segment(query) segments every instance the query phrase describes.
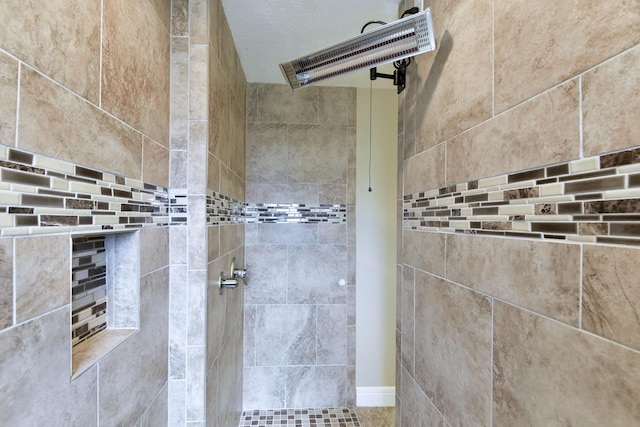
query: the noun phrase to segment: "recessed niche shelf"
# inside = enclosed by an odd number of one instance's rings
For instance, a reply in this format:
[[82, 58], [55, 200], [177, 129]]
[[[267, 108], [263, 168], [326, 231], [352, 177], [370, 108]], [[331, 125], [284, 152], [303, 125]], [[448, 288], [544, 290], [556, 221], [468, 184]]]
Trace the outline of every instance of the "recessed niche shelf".
[[72, 378], [76, 377], [98, 362], [123, 342], [137, 333], [139, 326], [139, 309], [140, 305], [139, 288], [140, 271], [139, 266], [139, 235], [137, 231], [106, 234], [76, 235], [72, 236], [72, 272], [71, 283], [72, 305], [71, 321], [72, 361]]

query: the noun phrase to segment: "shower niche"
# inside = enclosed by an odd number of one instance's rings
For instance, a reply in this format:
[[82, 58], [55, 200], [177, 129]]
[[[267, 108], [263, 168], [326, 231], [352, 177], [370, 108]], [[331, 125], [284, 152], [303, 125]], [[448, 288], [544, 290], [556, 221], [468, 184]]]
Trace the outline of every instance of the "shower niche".
[[71, 272], [71, 324], [72, 378], [77, 377], [99, 361], [116, 347], [134, 335], [139, 329], [140, 305], [139, 288], [140, 278], [139, 245], [139, 232], [122, 232], [121, 233], [72, 235]]

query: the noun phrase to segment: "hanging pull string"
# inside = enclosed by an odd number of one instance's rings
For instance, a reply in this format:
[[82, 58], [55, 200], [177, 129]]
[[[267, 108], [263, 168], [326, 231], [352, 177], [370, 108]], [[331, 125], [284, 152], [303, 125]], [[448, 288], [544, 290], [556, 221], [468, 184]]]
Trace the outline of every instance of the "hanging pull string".
[[369, 126], [369, 179], [369, 183], [368, 192], [372, 192], [371, 174], [372, 164], [372, 100], [373, 96], [372, 89], [372, 82], [370, 79], [370, 103]]

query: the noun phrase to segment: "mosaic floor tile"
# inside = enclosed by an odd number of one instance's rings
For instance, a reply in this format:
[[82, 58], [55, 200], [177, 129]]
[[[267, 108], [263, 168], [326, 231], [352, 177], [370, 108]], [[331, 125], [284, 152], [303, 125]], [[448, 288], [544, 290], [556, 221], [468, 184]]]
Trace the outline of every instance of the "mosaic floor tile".
[[293, 409], [271, 410], [256, 410], [243, 412], [240, 422], [239, 427], [291, 426], [310, 427], [359, 427], [361, 426], [358, 420], [355, 410], [351, 408], [332, 408], [328, 409]]

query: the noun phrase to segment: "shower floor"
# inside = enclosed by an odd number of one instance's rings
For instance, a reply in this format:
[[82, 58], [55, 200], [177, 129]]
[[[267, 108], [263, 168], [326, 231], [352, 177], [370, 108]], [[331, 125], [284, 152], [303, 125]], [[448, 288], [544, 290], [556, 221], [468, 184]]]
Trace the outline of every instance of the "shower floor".
[[239, 427], [291, 426], [310, 427], [362, 427], [358, 419], [355, 409], [345, 408], [332, 408], [330, 409], [293, 409], [271, 410], [262, 410], [246, 411], [242, 415]]

